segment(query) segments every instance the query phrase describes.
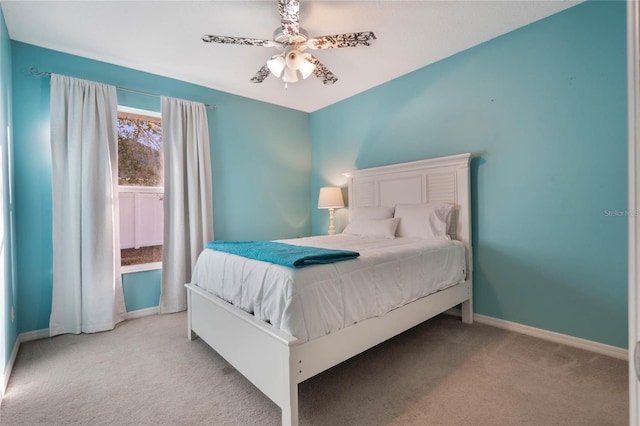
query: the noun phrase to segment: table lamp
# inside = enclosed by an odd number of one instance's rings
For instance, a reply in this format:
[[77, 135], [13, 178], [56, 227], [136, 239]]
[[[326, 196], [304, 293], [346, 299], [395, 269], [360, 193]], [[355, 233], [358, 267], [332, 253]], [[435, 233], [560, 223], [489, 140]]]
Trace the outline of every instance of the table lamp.
[[335, 234], [334, 217], [334, 208], [344, 208], [344, 202], [341, 189], [338, 187], [322, 187], [320, 190], [318, 202], [318, 208], [323, 209], [329, 209], [329, 218], [330, 220], [328, 232], [330, 236]]

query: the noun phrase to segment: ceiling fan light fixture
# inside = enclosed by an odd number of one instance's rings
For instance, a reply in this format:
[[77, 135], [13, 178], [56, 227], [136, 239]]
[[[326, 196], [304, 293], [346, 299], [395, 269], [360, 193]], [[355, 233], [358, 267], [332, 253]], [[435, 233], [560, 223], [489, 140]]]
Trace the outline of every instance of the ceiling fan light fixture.
[[315, 69], [316, 65], [312, 63], [305, 59], [306, 60], [303, 60], [301, 66], [300, 64], [299, 70], [302, 75], [303, 79], [305, 79], [311, 75]]
[[286, 53], [286, 63], [287, 67], [292, 69], [294, 70], [298, 70], [304, 61], [302, 55], [299, 51], [295, 50], [291, 50]]
[[279, 78], [286, 66], [286, 60], [281, 56], [275, 56], [267, 61], [267, 66], [273, 75]]
[[293, 83], [298, 81], [297, 71], [289, 67], [284, 68], [284, 73], [282, 78], [284, 83]]

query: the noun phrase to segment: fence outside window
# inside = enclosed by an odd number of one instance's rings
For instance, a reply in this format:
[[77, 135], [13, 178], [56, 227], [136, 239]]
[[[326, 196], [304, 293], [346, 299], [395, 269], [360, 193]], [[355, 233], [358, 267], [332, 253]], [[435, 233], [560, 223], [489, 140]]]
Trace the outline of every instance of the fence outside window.
[[121, 249], [137, 248], [162, 245], [163, 235], [163, 188], [143, 187], [138, 188], [134, 187], [128, 187], [120, 189], [120, 227]]

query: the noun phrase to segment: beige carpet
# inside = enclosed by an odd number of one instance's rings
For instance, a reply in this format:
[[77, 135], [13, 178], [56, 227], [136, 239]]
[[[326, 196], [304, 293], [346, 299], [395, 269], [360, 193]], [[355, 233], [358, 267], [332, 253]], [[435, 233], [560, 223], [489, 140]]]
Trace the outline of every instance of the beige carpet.
[[[453, 316], [441, 315], [299, 385], [300, 423], [309, 425], [626, 425], [628, 420], [627, 362], [478, 324], [466, 325]], [[121, 324], [114, 331], [90, 335], [67, 335], [26, 343], [21, 346], [5, 398], [0, 407], [0, 424], [5, 425], [99, 425], [176, 425], [199, 424], [276, 425], [280, 423], [280, 410], [202, 341], [188, 341], [186, 337], [186, 315], [182, 313], [136, 319]]]

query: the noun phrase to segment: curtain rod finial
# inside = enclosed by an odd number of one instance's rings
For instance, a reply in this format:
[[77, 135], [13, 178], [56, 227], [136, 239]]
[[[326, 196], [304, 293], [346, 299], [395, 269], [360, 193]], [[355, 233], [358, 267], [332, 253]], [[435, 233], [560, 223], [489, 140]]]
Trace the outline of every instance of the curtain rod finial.
[[35, 76], [49, 75], [50, 77], [51, 73], [49, 72], [43, 72], [39, 71], [37, 67], [32, 67], [30, 68], [29, 69], [29, 73]]

